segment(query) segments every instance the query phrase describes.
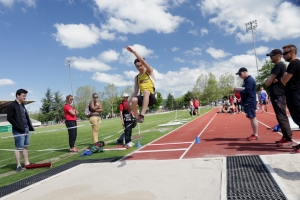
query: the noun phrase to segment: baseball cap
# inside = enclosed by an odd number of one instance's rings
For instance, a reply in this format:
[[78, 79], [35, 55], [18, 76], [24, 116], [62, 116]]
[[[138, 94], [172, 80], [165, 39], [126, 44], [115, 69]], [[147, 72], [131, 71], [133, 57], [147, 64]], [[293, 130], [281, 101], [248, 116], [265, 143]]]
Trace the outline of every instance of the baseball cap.
[[130, 96], [126, 93], [123, 93], [122, 97], [128, 97]]
[[273, 56], [278, 54], [282, 55], [282, 51], [279, 49], [274, 49], [268, 54], [265, 55], [268, 56]]
[[241, 68], [240, 68], [238, 72], [235, 74], [237, 75], [242, 72], [247, 71], [249, 71], [245, 68], [243, 67]]

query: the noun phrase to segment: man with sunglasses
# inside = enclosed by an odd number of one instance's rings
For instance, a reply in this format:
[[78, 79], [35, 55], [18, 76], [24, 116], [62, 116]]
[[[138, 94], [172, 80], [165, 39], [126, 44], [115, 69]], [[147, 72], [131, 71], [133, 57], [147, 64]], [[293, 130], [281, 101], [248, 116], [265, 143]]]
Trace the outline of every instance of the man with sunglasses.
[[[147, 108], [155, 104], [156, 102], [154, 80], [155, 79], [153, 69], [152, 67], [148, 65], [144, 58], [142, 57], [135, 51], [131, 48], [131, 47], [127, 46], [125, 48], [136, 56], [136, 59], [134, 60], [134, 64], [139, 73], [135, 78], [134, 92], [133, 93], [129, 99], [128, 102], [130, 102], [134, 113], [135, 118], [135, 122], [142, 123], [144, 122], [144, 116], [146, 112]], [[139, 116], [138, 111], [139, 106], [142, 106], [142, 110]], [[140, 91], [140, 95], [138, 95], [138, 91]]]
[[241, 103], [243, 107], [244, 113], [245, 113], [247, 118], [249, 118], [253, 132], [251, 136], [247, 137], [247, 140], [251, 141], [252, 140], [259, 140], [258, 129], [258, 123], [256, 117], [256, 83], [254, 79], [253, 79], [251, 75], [249, 75], [248, 70], [242, 66], [236, 74], [237, 75], [244, 80], [242, 87], [246, 88], [245, 89], [241, 91], [240, 91], [233, 89], [233, 91], [232, 92], [241, 94]]
[[[297, 48], [294, 44], [289, 44], [282, 47], [283, 51], [283, 57], [289, 64], [286, 71], [281, 79], [282, 84], [286, 84], [285, 89], [285, 93], [287, 102], [287, 106], [294, 122], [300, 127], [300, 61], [297, 57]], [[300, 144], [296, 146], [295, 146], [294, 150], [290, 153], [300, 153]]]
[[93, 143], [95, 143], [99, 141], [98, 134], [100, 126], [101, 121], [101, 117], [102, 107], [101, 103], [98, 98], [98, 94], [96, 93], [94, 93], [92, 94], [93, 100], [91, 100], [89, 105], [90, 111], [90, 122], [92, 126], [92, 135]]
[[269, 88], [270, 95], [273, 108], [278, 122], [281, 128], [282, 133], [282, 137], [281, 140], [274, 142], [279, 146], [292, 146], [292, 133], [289, 122], [286, 112], [286, 98], [284, 90], [284, 86], [281, 81], [279, 81], [283, 76], [286, 71], [286, 67], [282, 61], [281, 60], [282, 51], [279, 49], [274, 49], [268, 54], [265, 55], [270, 57], [271, 62], [275, 64], [271, 71], [270, 75], [265, 81], [266, 86], [270, 87]]

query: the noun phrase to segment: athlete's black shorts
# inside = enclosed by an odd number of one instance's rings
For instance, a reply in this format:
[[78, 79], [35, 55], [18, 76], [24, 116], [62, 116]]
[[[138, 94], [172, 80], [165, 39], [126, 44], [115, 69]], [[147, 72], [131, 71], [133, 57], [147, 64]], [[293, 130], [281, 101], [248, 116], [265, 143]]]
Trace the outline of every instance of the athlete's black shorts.
[[[153, 106], [156, 102], [156, 99], [154, 94], [150, 93], [149, 100], [149, 104], [148, 105], [149, 107]], [[141, 106], [142, 106], [143, 100], [143, 96], [139, 96], [141, 95], [137, 96], [136, 96], [138, 100], [138, 105]]]

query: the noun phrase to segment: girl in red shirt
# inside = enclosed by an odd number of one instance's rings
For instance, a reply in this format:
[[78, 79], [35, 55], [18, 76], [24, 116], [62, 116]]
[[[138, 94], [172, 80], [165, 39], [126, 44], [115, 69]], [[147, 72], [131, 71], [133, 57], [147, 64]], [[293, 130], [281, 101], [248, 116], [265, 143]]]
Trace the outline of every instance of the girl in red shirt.
[[[76, 117], [78, 114], [78, 113], [71, 105], [73, 101], [73, 96], [71, 95], [67, 95], [66, 99], [66, 103], [63, 108], [65, 115], [65, 122], [66, 126], [68, 129], [69, 138], [70, 152], [78, 152], [77, 148], [75, 147], [74, 147], [77, 136], [77, 124]], [[71, 128], [71, 127], [75, 127], [76, 128]]]

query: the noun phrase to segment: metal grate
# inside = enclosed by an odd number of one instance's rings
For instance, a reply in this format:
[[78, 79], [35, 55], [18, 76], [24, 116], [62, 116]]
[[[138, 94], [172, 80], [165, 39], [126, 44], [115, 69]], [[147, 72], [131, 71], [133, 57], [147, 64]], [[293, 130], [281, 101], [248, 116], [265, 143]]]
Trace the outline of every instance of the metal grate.
[[263, 163], [259, 156], [255, 155], [251, 156], [233, 156], [227, 157], [227, 199], [230, 200], [250, 199], [279, 200], [285, 200], [287, 199], [271, 175]]
[[48, 170], [32, 176], [19, 181], [6, 186], [0, 187], [0, 198], [7, 195], [38, 182], [45, 179], [62, 172], [83, 163], [97, 163], [110, 162], [114, 162], [122, 158], [123, 157], [116, 157], [116, 158], [96, 159], [79, 160], [75, 160], [57, 167], [52, 168]]

